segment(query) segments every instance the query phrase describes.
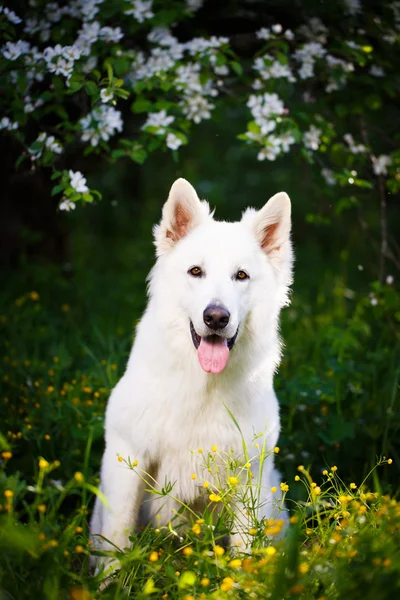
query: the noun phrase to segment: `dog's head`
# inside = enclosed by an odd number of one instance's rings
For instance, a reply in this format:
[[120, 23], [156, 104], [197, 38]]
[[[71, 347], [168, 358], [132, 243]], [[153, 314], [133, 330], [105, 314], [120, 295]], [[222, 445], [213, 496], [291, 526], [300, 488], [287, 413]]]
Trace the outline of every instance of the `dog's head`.
[[232, 223], [215, 221], [206, 202], [200, 201], [194, 188], [185, 179], [178, 179], [173, 185], [163, 209], [161, 223], [153, 228], [158, 259], [151, 283], [152, 291], [158, 290], [159, 300], [168, 305], [168, 316], [191, 341], [191, 351], [196, 352], [201, 366], [204, 371], [216, 374], [221, 372], [228, 362], [230, 351], [239, 343], [245, 329], [255, 334], [268, 335], [268, 331], [264, 331], [272, 322], [275, 327], [280, 308], [287, 303], [288, 286], [291, 282], [292, 252], [290, 241], [290, 199], [284, 191], [272, 197], [261, 210], [247, 209], [240, 222]]

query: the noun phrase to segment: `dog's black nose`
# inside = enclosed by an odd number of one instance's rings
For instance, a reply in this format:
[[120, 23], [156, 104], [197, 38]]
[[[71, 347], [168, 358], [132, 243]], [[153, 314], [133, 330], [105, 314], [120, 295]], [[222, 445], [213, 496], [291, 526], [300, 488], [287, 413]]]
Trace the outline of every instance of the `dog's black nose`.
[[206, 308], [203, 313], [203, 318], [204, 322], [210, 329], [215, 330], [219, 330], [224, 328], [229, 324], [230, 314], [228, 310], [222, 306], [210, 304]]

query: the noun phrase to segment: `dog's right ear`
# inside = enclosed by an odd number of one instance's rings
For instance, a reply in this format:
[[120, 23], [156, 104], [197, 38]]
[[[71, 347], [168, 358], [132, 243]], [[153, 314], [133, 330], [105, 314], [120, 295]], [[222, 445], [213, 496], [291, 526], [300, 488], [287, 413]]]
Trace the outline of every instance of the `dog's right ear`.
[[179, 240], [183, 238], [196, 227], [210, 217], [209, 204], [204, 201], [200, 201], [196, 192], [192, 185], [185, 179], [179, 178], [172, 185], [168, 198], [163, 207], [162, 214], [162, 218], [160, 224], [155, 226], [153, 230], [157, 256], [160, 256], [172, 248]]

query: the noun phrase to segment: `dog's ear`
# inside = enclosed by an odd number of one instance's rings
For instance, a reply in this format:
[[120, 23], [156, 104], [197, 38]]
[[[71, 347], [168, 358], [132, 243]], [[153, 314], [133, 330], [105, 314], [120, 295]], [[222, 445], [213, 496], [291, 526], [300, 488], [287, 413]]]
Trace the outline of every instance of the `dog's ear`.
[[159, 256], [163, 254], [174, 246], [179, 240], [183, 238], [196, 227], [210, 217], [208, 202], [200, 201], [196, 192], [192, 185], [183, 178], [179, 178], [173, 183], [167, 200], [163, 207], [162, 214], [162, 218], [160, 224], [155, 226], [153, 231], [154, 235], [157, 254]]
[[290, 239], [291, 219], [291, 205], [289, 197], [285, 192], [280, 192], [273, 196], [264, 206], [261, 210], [248, 209], [244, 214], [242, 220], [250, 225], [259, 242], [260, 246], [270, 259], [273, 264], [279, 271], [283, 262], [287, 262], [291, 263], [292, 259]]

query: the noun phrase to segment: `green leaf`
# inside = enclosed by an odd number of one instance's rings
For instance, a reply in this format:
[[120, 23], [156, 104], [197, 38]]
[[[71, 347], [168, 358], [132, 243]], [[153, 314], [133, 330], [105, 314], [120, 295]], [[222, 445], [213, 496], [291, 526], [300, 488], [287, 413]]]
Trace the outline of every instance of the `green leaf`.
[[113, 70], [111, 65], [108, 61], [105, 66], [106, 66], [109, 81], [111, 84], [111, 82], [113, 78]]
[[239, 62], [235, 61], [231, 61], [230, 64], [230, 66], [235, 73], [240, 76], [243, 74], [243, 68], [241, 64]]
[[377, 95], [373, 94], [368, 96], [365, 99], [365, 104], [372, 110], [378, 110], [381, 108], [382, 104], [381, 98]]
[[88, 94], [88, 95], [93, 96], [97, 94], [99, 89], [96, 83], [92, 81], [89, 81], [85, 83], [85, 89]]
[[148, 100], [140, 96], [136, 98], [136, 100], [131, 104], [131, 109], [133, 113], [139, 113], [150, 112], [152, 107], [152, 103]]
[[93, 202], [93, 195], [88, 192], [86, 192], [82, 194], [82, 198], [85, 202], [89, 203]]
[[147, 157], [147, 153], [145, 149], [143, 148], [138, 148], [131, 151], [130, 155], [131, 159], [135, 162], [139, 164], [143, 164]]
[[54, 196], [64, 190], [65, 186], [64, 183], [61, 183], [53, 187], [51, 192], [51, 196]]
[[258, 124], [254, 121], [252, 121], [248, 123], [247, 126], [248, 131], [249, 131], [256, 134], [260, 133], [260, 128]]
[[179, 579], [178, 586], [181, 588], [185, 588], [194, 586], [196, 582], [196, 575], [194, 572], [190, 571], [186, 571], [181, 574]]
[[17, 159], [15, 163], [15, 166], [16, 170], [18, 169], [21, 164], [27, 157], [27, 155], [25, 154], [21, 154]]

